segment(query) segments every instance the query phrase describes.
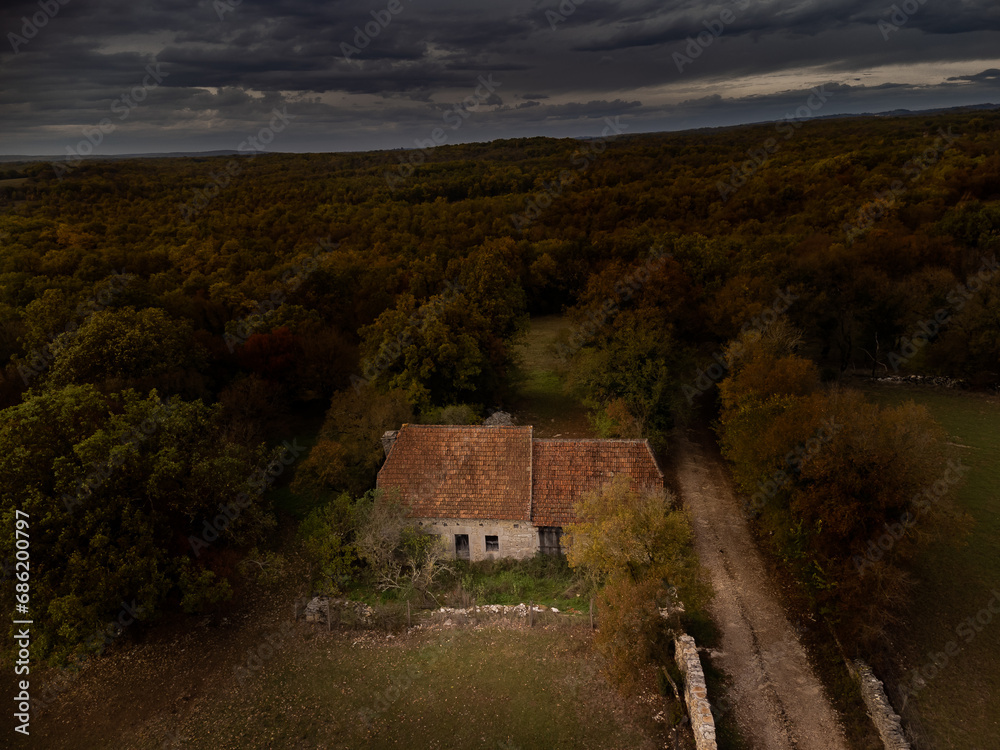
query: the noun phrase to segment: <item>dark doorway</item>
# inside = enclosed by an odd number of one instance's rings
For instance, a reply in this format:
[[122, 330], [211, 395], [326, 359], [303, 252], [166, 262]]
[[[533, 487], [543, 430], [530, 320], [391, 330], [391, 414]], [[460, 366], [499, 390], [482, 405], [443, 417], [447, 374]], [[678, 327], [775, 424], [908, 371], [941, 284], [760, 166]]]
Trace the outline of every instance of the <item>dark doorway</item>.
[[455, 546], [456, 558], [470, 560], [469, 538], [467, 534], [455, 534]]
[[542, 553], [556, 556], [561, 554], [561, 547], [560, 543], [562, 532], [562, 527], [538, 527], [539, 541], [539, 548]]

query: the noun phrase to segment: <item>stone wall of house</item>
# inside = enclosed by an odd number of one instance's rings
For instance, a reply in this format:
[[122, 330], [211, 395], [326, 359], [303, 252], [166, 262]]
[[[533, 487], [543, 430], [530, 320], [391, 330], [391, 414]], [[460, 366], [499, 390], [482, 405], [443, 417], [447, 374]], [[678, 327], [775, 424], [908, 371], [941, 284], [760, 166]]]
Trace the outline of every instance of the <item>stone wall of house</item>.
[[675, 657], [678, 667], [684, 675], [684, 696], [687, 706], [697, 750], [716, 750], [717, 746], [714, 720], [707, 696], [707, 688], [703, 671], [694, 638], [688, 635], [682, 635], [675, 639]]
[[[474, 561], [486, 559], [506, 557], [523, 558], [533, 556], [538, 550], [539, 546], [537, 529], [529, 522], [519, 521], [464, 519], [441, 519], [414, 519], [417, 524], [431, 533], [440, 535], [447, 550], [454, 556], [455, 552], [455, 535], [464, 534], [469, 536], [470, 559]], [[498, 536], [499, 552], [486, 552], [486, 535]]]
[[886, 750], [910, 750], [910, 745], [905, 736], [901, 721], [886, 696], [882, 682], [874, 674], [869, 666], [861, 661], [848, 661], [849, 668], [859, 682], [863, 700], [870, 716], [878, 731]]

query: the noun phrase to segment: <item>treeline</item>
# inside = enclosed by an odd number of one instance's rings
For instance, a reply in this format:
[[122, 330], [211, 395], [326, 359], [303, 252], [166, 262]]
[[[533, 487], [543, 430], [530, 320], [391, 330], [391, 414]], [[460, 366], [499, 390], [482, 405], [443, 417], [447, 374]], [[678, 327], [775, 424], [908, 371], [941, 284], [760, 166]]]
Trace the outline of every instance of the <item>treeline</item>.
[[[120, 601], [142, 596], [148, 611], [189, 607], [223, 597], [238, 560], [263, 541], [273, 517], [259, 474], [293, 450], [275, 448], [300, 417], [327, 413], [316, 447], [296, 465], [298, 486], [320, 494], [370, 489], [379, 460], [378, 434], [400, 420], [471, 421], [508, 402], [518, 375], [511, 348], [531, 315], [568, 310], [574, 326], [561, 348], [602, 435], [650, 435], [656, 441], [724, 376], [722, 345], [747, 330], [763, 330], [781, 313], [804, 334], [799, 354], [816, 363], [819, 380], [832, 381], [845, 369], [937, 371], [991, 383], [1000, 369], [994, 256], [1000, 241], [1000, 113], [955, 113], [942, 116], [808, 121], [762, 163], [747, 161], [774, 126], [618, 137], [599, 153], [582, 141], [533, 138], [436, 148], [400, 182], [399, 152], [99, 161], [82, 162], [58, 178], [49, 163], [16, 167], [28, 181], [0, 190], [0, 427], [11, 478], [0, 493], [3, 523], [11, 522], [16, 508], [31, 509], [41, 584], [32, 594], [54, 650], [113, 618]], [[144, 439], [130, 438], [133, 420], [169, 404], [190, 424], [187, 434], [172, 415]], [[142, 560], [110, 580], [100, 595], [91, 583], [102, 565]], [[190, 539], [204, 533], [207, 513], [219, 538], [197, 556]], [[247, 504], [233, 520], [213, 522], [231, 500]], [[575, 176], [563, 189], [553, 189], [567, 169]], [[87, 483], [102, 465], [107, 478]]]
[[860, 391], [834, 384], [822, 385], [816, 364], [796, 353], [802, 338], [782, 318], [766, 329], [742, 334], [725, 349], [729, 372], [719, 386], [721, 409], [717, 426], [723, 455], [732, 462], [735, 480], [764, 541], [808, 592], [811, 608], [835, 629], [851, 655], [869, 658], [888, 645], [905, 620], [912, 580], [908, 563], [929, 541], [959, 531], [963, 523], [950, 502], [969, 469], [961, 463], [925, 407], [909, 402], [891, 409], [868, 402]]

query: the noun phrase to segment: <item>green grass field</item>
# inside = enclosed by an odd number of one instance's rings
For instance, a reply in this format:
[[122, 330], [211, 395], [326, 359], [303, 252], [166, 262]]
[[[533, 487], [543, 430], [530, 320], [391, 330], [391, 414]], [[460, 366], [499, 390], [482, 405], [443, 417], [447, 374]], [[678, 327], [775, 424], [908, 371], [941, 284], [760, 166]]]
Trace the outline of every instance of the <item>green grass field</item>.
[[457, 583], [479, 603], [502, 604], [510, 605], [529, 601], [547, 606], [554, 606], [564, 612], [574, 609], [583, 613], [589, 610], [589, 597], [585, 590], [585, 584], [568, 565], [564, 557], [553, 557], [539, 554], [532, 558], [521, 560], [506, 559], [470, 563], [457, 560], [454, 574], [443, 578], [441, 588]]
[[183, 747], [221, 749], [228, 748], [482, 748], [504, 750], [539, 748], [654, 748], [657, 729], [650, 710], [625, 701], [613, 694], [593, 662], [587, 628], [518, 630], [485, 628], [433, 631], [391, 638], [320, 632], [309, 642], [295, 641], [243, 685], [222, 691], [209, 709], [195, 714], [176, 731], [187, 740]]
[[[438, 605], [454, 607], [491, 604], [514, 605], [531, 602], [537, 605], [558, 608], [562, 613], [581, 614], [589, 613], [590, 593], [586, 580], [569, 567], [566, 558], [537, 554], [533, 557], [524, 559], [505, 558], [472, 562], [457, 560], [449, 561], [450, 571], [442, 571], [429, 589]], [[376, 606], [380, 604], [405, 604], [408, 597], [416, 611], [435, 606], [406, 589], [393, 589], [380, 593], [368, 581], [360, 580], [354, 583], [347, 593], [349, 598]]]
[[518, 349], [522, 378], [514, 408], [518, 424], [535, 426], [535, 437], [596, 438], [592, 425], [586, 417], [586, 410], [565, 388], [564, 368], [568, 365], [557, 356], [555, 346], [560, 332], [570, 329], [569, 323], [561, 316], [532, 317], [530, 329]]
[[887, 386], [865, 389], [876, 402], [892, 406], [911, 399], [926, 406], [945, 429], [961, 458], [971, 469], [958, 493], [958, 505], [972, 517], [975, 525], [960, 543], [944, 541], [930, 547], [917, 564], [918, 578], [910, 630], [900, 634], [899, 643], [908, 670], [928, 664], [931, 654], [944, 651], [948, 642], [955, 642], [960, 649], [943, 669], [920, 690], [915, 702], [919, 720], [918, 730], [932, 740], [936, 749], [981, 750], [1000, 747], [1000, 616], [996, 616], [969, 640], [969, 630], [957, 630], [967, 618], [976, 616], [990, 601], [994, 591], [1000, 591], [1000, 397], [945, 390]]

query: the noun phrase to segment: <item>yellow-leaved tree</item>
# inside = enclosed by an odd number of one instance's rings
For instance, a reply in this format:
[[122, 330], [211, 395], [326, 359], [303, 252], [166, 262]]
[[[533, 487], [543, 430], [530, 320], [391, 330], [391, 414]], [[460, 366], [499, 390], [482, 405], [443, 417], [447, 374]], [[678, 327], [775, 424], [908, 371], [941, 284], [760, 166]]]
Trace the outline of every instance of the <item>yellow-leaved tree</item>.
[[687, 609], [700, 607], [708, 598], [709, 588], [702, 578], [692, 543], [692, 534], [688, 514], [678, 507], [674, 496], [666, 490], [637, 490], [628, 476], [620, 475], [602, 487], [583, 495], [575, 509], [578, 522], [565, 533], [564, 541], [570, 566], [586, 571], [601, 587], [598, 600], [600, 628], [595, 636], [595, 646], [605, 658], [608, 675], [620, 687], [627, 688], [650, 678], [655, 663], [667, 660], [671, 629], [660, 609], [679, 612], [679, 602]]

